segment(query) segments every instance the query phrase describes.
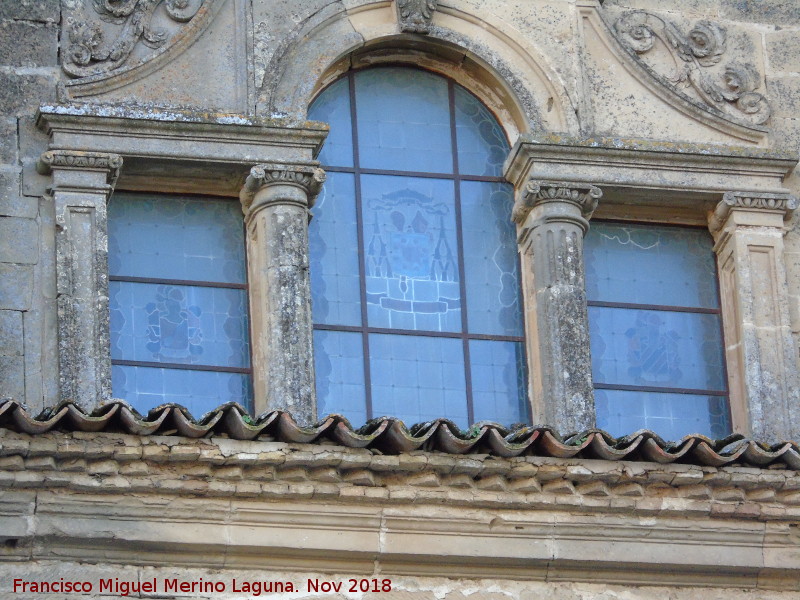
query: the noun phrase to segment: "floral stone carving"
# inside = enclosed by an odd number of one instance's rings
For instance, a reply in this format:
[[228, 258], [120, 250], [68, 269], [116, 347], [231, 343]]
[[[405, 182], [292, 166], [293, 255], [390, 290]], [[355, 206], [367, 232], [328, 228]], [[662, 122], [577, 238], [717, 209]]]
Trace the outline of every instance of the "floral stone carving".
[[675, 73], [666, 77], [669, 82], [676, 85], [691, 87], [707, 105], [747, 119], [755, 124], [764, 124], [770, 116], [770, 108], [765, 97], [754, 91], [760, 86], [760, 75], [753, 65], [736, 62], [727, 63], [721, 73], [717, 70], [713, 74], [707, 69], [720, 63], [726, 50], [726, 29], [707, 20], [697, 22], [687, 34], [682, 33], [674, 24], [663, 18], [643, 11], [632, 11], [626, 13], [615, 22], [614, 29], [619, 42], [639, 56], [653, 50], [656, 40], [660, 40], [676, 61]]
[[432, 18], [437, 6], [437, 0], [397, 0], [396, 4], [401, 32], [426, 34], [430, 32]]
[[203, 5], [211, 0], [91, 0], [91, 6], [103, 22], [113, 25], [122, 26], [113, 42], [105, 39], [109, 31], [98, 23], [71, 17], [66, 20], [69, 41], [61, 68], [72, 77], [83, 77], [108, 73], [123, 66], [139, 43], [154, 49], [164, 47], [175, 34], [164, 27], [156, 27], [152, 23], [155, 17], [180, 25], [187, 23], [193, 19]]

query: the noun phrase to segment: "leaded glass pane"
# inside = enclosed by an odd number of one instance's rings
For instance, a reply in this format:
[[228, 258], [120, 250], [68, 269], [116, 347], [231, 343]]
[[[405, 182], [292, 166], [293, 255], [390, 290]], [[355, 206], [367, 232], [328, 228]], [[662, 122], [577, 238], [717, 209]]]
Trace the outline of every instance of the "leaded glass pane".
[[249, 376], [244, 374], [162, 368], [138, 367], [114, 365], [112, 369], [112, 385], [115, 396], [123, 398], [133, 405], [139, 412], [145, 414], [151, 409], [166, 403], [176, 403], [185, 406], [195, 418], [199, 418], [204, 414], [227, 402], [237, 402], [243, 405], [247, 405], [252, 394]]
[[356, 333], [321, 330], [315, 330], [314, 337], [317, 399], [318, 403], [317, 413], [321, 417], [332, 413], [343, 414], [355, 428], [363, 425], [367, 419], [365, 399], [362, 335]]
[[109, 286], [111, 325], [111, 351], [112, 359], [234, 367], [249, 367], [249, 355], [246, 290], [112, 281]]
[[502, 176], [503, 165], [508, 153], [508, 144], [502, 129], [488, 109], [474, 96], [460, 86], [455, 86], [455, 101], [459, 172], [463, 174], [497, 176]]
[[362, 201], [366, 273], [366, 293], [369, 325], [373, 327], [437, 331], [459, 331], [461, 327], [461, 309], [453, 181], [428, 178], [365, 175], [362, 179]]
[[527, 420], [526, 399], [526, 363], [523, 343], [513, 342], [482, 340], [470, 340], [469, 344], [474, 408], [474, 421], [491, 420], [507, 426]]
[[727, 398], [716, 396], [612, 390], [595, 390], [595, 402], [597, 410], [597, 426], [617, 437], [630, 434], [640, 429], [651, 429], [667, 440], [676, 441], [687, 435], [698, 433], [716, 439], [724, 438], [730, 431]]
[[365, 69], [355, 75], [359, 154], [361, 167], [378, 169], [450, 173], [453, 168], [448, 90], [447, 82], [442, 78], [422, 71], [400, 68]]
[[374, 334], [369, 336], [373, 407], [375, 415], [390, 415], [400, 418], [408, 425], [444, 417], [451, 419], [464, 429], [468, 426], [465, 378], [462, 342], [457, 339], [403, 335], [388, 335]]
[[586, 283], [587, 295], [590, 300], [690, 307], [715, 308], [719, 305], [716, 278], [716, 265], [710, 236], [706, 230], [645, 225], [593, 222], [585, 239]]
[[314, 217], [309, 226], [309, 236], [311, 263], [311, 281], [313, 314], [315, 323], [349, 325], [361, 325], [361, 305], [359, 285], [359, 270], [357, 244], [357, 228], [354, 183], [354, 176], [350, 174], [331, 172], [328, 177], [313, 210]]
[[161, 278], [230, 283], [246, 283], [243, 231], [241, 206], [237, 202], [202, 199], [173, 196], [165, 197], [130, 194], [115, 194], [108, 205], [109, 261], [109, 275], [116, 276]]
[[468, 297], [467, 308], [469, 329], [472, 333], [521, 336], [523, 333], [516, 240], [514, 225], [510, 218], [513, 204], [513, 189], [509, 184], [465, 181], [461, 186], [461, 205], [465, 274]]
[[681, 388], [724, 391], [726, 385], [718, 315], [677, 312], [598, 307], [589, 306], [590, 330], [593, 364], [593, 379], [598, 383]]
[[319, 161], [324, 165], [345, 167], [353, 165], [353, 151], [350, 100], [348, 86], [348, 81], [346, 78], [333, 83], [317, 97], [308, 112], [308, 118], [330, 124], [330, 132], [318, 157]]

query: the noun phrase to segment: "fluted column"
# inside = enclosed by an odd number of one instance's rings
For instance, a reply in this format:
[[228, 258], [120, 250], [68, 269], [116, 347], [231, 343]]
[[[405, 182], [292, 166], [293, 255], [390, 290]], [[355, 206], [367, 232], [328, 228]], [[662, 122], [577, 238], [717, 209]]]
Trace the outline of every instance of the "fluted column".
[[595, 417], [587, 307], [584, 278], [583, 238], [589, 226], [588, 221], [602, 193], [597, 187], [587, 184], [530, 180], [518, 191], [512, 218], [518, 225], [518, 243], [522, 257], [523, 283], [525, 291], [525, 315], [533, 421], [555, 426], [561, 432], [577, 431], [595, 426]]
[[106, 206], [122, 164], [122, 158], [115, 154], [58, 150], [44, 152], [37, 167], [41, 174], [53, 174], [49, 192], [55, 207], [59, 372], [60, 396], [62, 400], [73, 400], [88, 407], [111, 398], [111, 377], [109, 335], [107, 232]]
[[324, 172], [316, 166], [275, 163], [258, 165], [252, 168], [240, 195], [246, 223], [255, 409], [256, 413], [278, 409], [288, 410], [299, 422], [310, 423], [316, 419], [312, 318], [310, 297], [308, 232], [309, 212], [325, 178]]
[[714, 237], [718, 263], [730, 396], [734, 429], [761, 441], [800, 439], [800, 394], [798, 390], [797, 353], [790, 326], [788, 291], [783, 250], [783, 238], [786, 232], [785, 220], [797, 206], [797, 199], [788, 194], [728, 192], [717, 206], [709, 221], [709, 229]]

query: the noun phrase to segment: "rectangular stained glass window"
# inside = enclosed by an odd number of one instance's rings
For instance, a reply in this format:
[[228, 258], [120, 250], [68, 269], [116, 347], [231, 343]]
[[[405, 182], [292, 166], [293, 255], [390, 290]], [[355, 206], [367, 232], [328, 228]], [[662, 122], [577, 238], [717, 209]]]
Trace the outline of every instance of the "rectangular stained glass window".
[[196, 418], [225, 402], [235, 401], [248, 406], [251, 398], [249, 332], [244, 240], [241, 210], [237, 202], [193, 197], [128, 194], [114, 194], [108, 208], [109, 252], [109, 288], [113, 395], [128, 401], [142, 413], [164, 403], [174, 402], [185, 405]]
[[708, 231], [697, 228], [593, 222], [585, 240], [586, 282], [598, 427], [618, 436], [630, 434], [639, 429], [650, 429], [668, 439], [676, 440], [686, 435], [697, 433], [720, 439], [730, 432], [730, 423], [715, 259]]

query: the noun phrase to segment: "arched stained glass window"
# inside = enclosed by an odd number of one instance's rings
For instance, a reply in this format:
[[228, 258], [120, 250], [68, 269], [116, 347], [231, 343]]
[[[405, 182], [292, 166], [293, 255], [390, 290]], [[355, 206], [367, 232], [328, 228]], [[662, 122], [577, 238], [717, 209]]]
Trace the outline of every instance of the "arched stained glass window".
[[514, 227], [510, 219], [514, 190], [502, 179], [502, 166], [509, 148], [502, 129], [487, 108], [472, 94], [448, 79], [417, 69], [389, 67], [350, 72], [323, 91], [309, 110], [309, 118], [330, 123], [332, 131], [319, 157], [329, 177], [314, 209], [310, 233], [318, 414], [343, 413], [356, 426], [376, 416], [393, 415], [410, 424], [447, 416], [462, 427], [485, 419], [507, 424], [528, 420], [521, 302]]

